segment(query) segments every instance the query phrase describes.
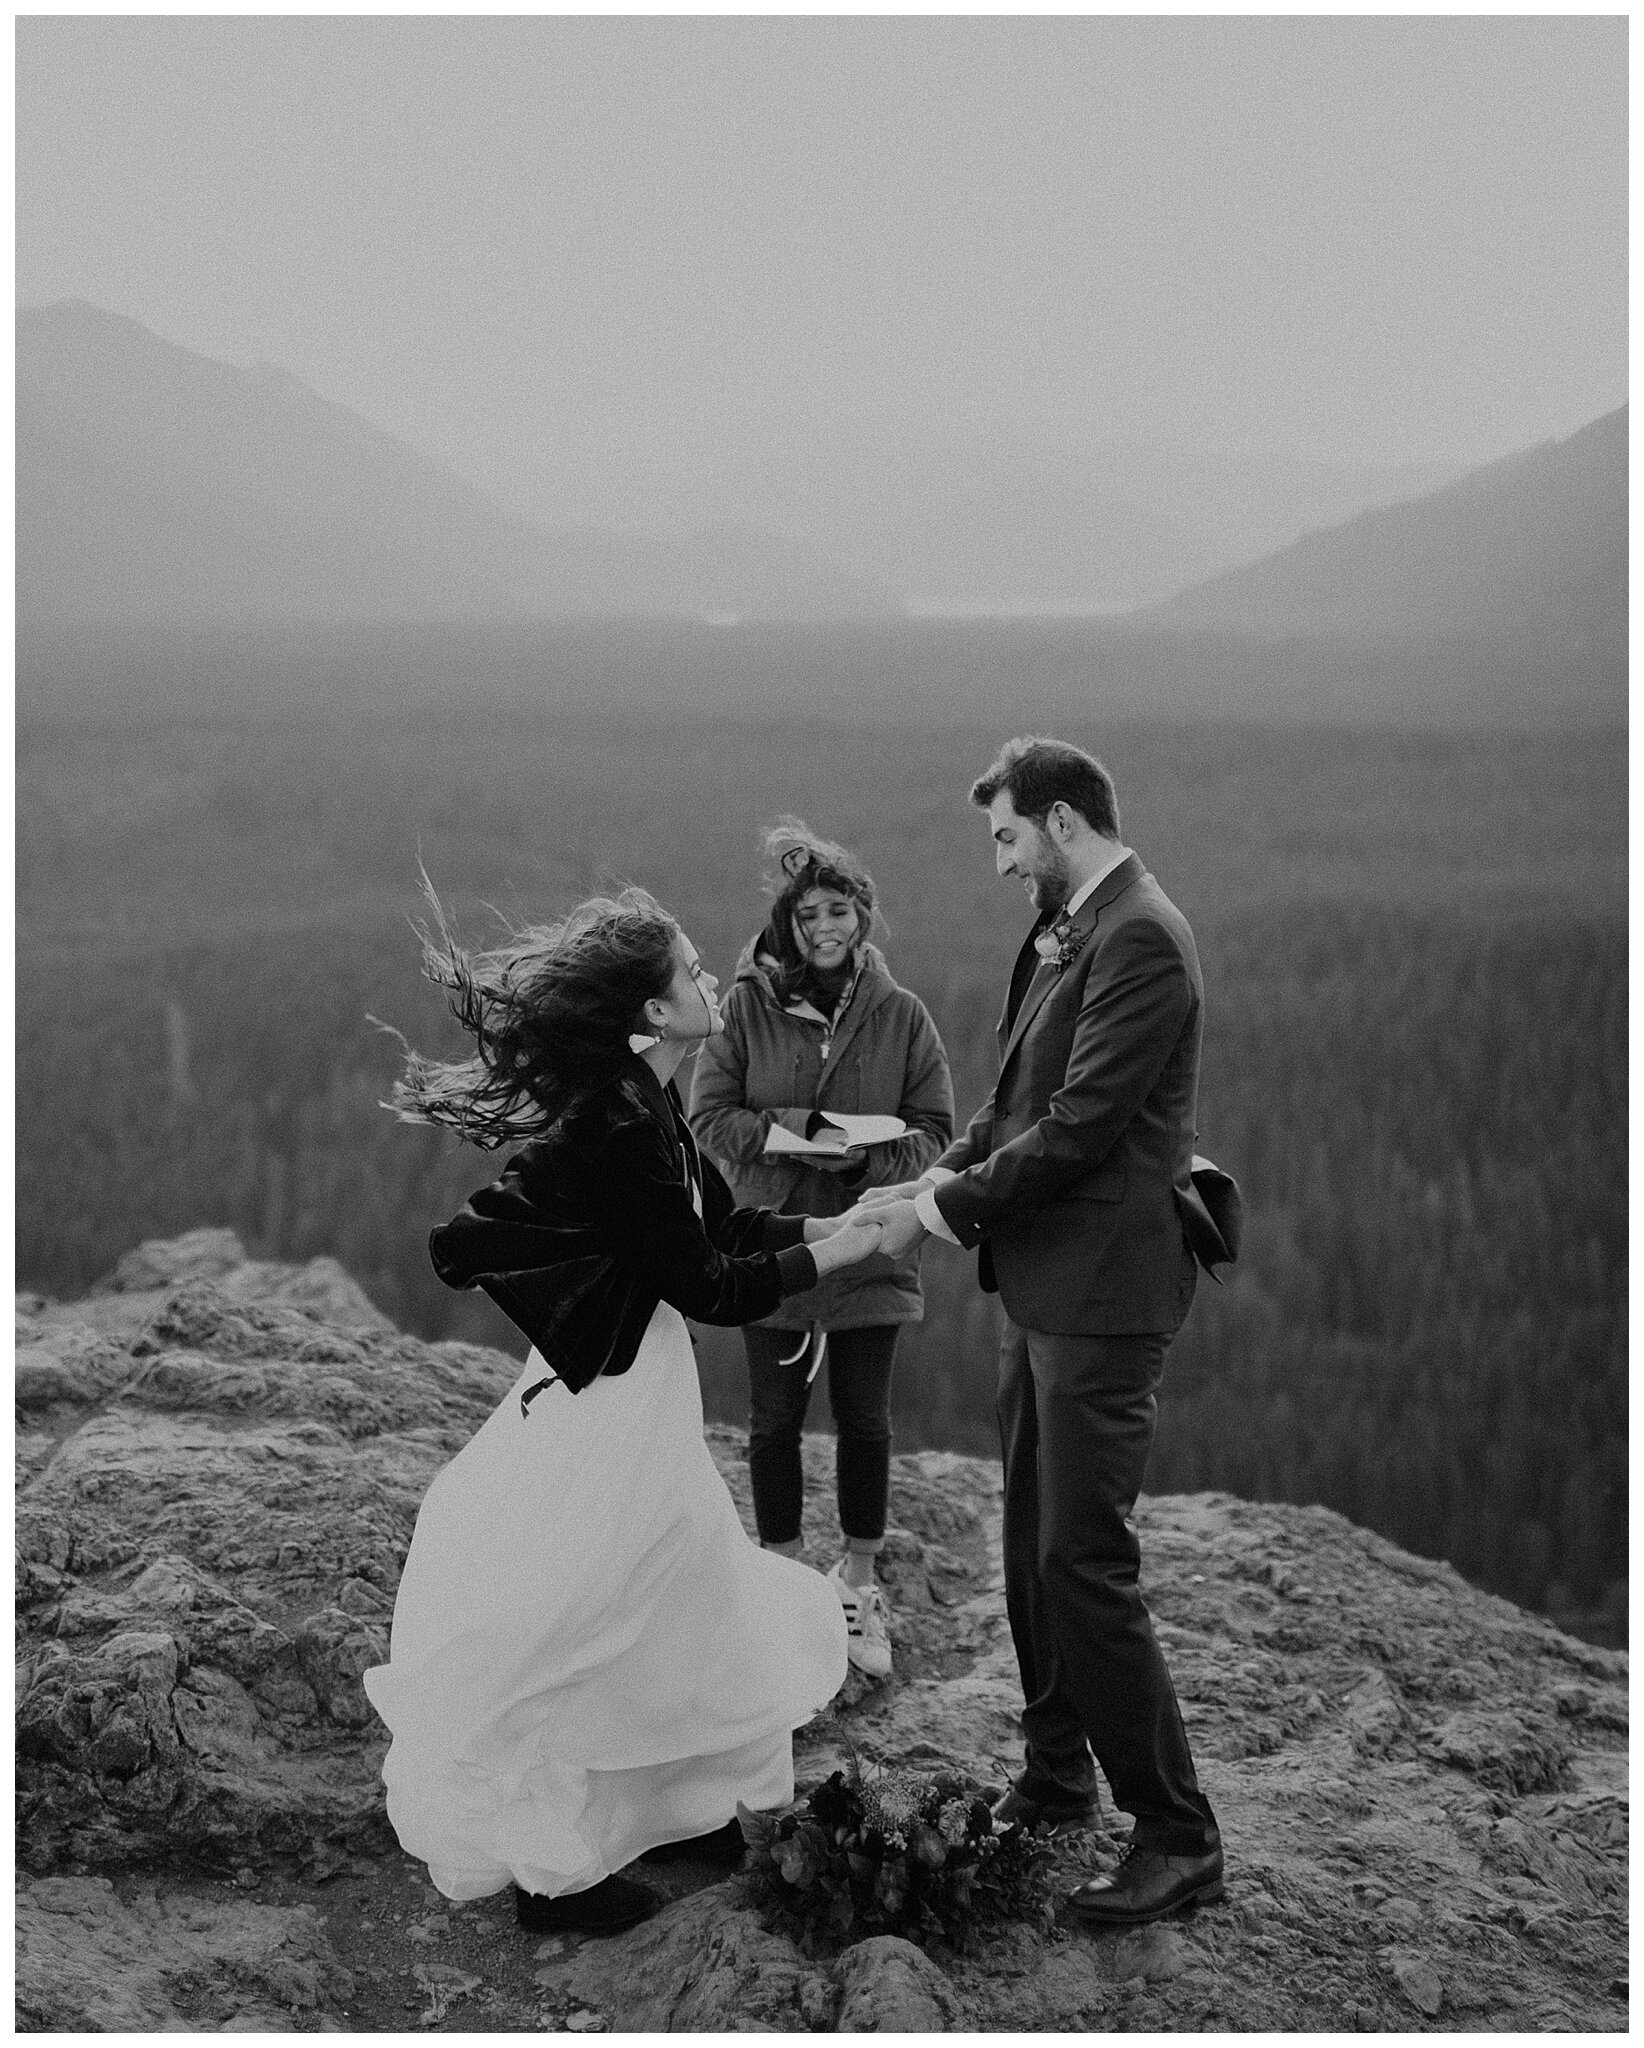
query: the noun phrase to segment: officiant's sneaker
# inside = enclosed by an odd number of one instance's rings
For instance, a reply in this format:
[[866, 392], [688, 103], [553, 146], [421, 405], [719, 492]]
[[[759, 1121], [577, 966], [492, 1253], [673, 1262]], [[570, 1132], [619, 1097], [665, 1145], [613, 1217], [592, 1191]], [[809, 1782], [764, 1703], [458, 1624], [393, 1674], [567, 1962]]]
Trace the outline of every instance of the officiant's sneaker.
[[864, 1588], [853, 1587], [844, 1580], [842, 1559], [827, 1575], [843, 1606], [847, 1622], [849, 1663], [866, 1675], [878, 1679], [888, 1677], [892, 1669], [892, 1654], [887, 1632], [888, 1605], [877, 1583]]

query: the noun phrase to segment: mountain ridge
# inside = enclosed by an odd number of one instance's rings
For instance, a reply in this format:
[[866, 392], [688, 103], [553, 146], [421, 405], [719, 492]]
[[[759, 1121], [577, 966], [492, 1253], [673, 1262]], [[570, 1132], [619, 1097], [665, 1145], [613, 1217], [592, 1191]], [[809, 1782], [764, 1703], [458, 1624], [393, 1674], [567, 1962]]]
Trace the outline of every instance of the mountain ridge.
[[719, 474], [712, 490], [757, 507], [758, 516], [862, 569], [872, 564], [895, 581], [915, 610], [1064, 614], [1122, 612], [1254, 560], [1364, 507], [1413, 497], [1465, 472], [1460, 464], [1348, 465], [1103, 441], [1086, 425], [1056, 437], [999, 429], [973, 433], [911, 434], [860, 447], [845, 439], [818, 449], [804, 476], [749, 462]]
[[[1359, 506], [1408, 496], [1454, 465], [1358, 466], [1092, 442], [1088, 426], [1060, 437], [1001, 429], [857, 439], [848, 427], [815, 445], [719, 467], [695, 490], [633, 502], [616, 525], [528, 516], [273, 362], [234, 366], [79, 298], [18, 311], [19, 607], [30, 623], [94, 617], [325, 620], [415, 616], [898, 617], [908, 606], [967, 614], [1103, 615], [1201, 581]], [[252, 515], [259, 495], [275, 516], [260, 527]]]
[[1306, 635], [1384, 640], [1448, 634], [1504, 641], [1529, 633], [1555, 652], [1563, 646], [1625, 658], [1628, 408], [1624, 405], [1562, 438], [1506, 456], [1413, 501], [1366, 511], [1328, 530], [1305, 536], [1278, 553], [1163, 600], [1142, 616], [1163, 626], [1236, 632], [1261, 638]]
[[620, 612], [687, 617], [714, 609], [757, 616], [898, 615], [898, 596], [792, 544], [713, 531], [694, 537], [691, 547], [578, 529], [548, 532], [507, 511], [457, 474], [275, 364], [239, 368], [162, 339], [127, 317], [75, 299], [17, 312], [17, 601], [20, 620], [32, 625], [94, 620], [311, 623], [393, 619], [588, 616]]
[[[293, 632], [472, 628], [476, 646], [452, 651], [465, 689], [499, 666], [533, 689], [581, 689], [559, 647], [511, 640], [557, 626], [617, 633], [651, 621], [718, 637], [639, 689], [675, 700], [813, 700], [846, 711], [888, 700], [936, 716], [951, 701], [1026, 695], [1050, 714], [1087, 702], [1115, 715], [1616, 723], [1626, 712], [1626, 407], [1568, 436], [1307, 534], [1276, 553], [1105, 620], [1102, 589], [1166, 585], [1367, 490], [1401, 493], [1423, 477], [1419, 468], [1351, 476], [1320, 465], [1268, 463], [1258, 490], [1244, 458], [1020, 445], [1010, 437], [881, 449], [853, 493], [818, 459], [814, 503], [775, 473], [700, 505], [703, 524], [672, 535], [534, 526], [460, 476], [273, 363], [235, 368], [80, 300], [18, 312], [17, 559], [20, 689], [58, 699], [148, 698], [146, 634], [181, 636], [184, 667], [208, 666], [207, 697], [259, 687], [246, 678], [272, 670], [267, 648], [225, 643]], [[1025, 627], [1016, 640], [990, 638], [964, 606], [991, 589]], [[759, 628], [845, 628], [837, 653], [755, 639]], [[385, 650], [395, 676], [423, 674], [429, 661]], [[909, 613], [929, 603], [935, 630], [908, 638]], [[345, 671], [336, 686], [348, 695], [379, 686]], [[936, 673], [950, 644], [963, 689]], [[630, 686], [602, 672], [589, 687]]]

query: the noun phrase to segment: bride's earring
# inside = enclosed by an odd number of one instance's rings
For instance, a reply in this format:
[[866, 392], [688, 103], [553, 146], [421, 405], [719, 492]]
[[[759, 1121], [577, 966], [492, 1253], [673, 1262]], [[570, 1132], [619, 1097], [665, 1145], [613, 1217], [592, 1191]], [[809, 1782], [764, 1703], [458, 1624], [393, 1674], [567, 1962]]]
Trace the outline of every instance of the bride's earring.
[[[660, 1023], [654, 1033], [640, 1032], [630, 1033], [628, 1041], [630, 1050], [637, 1055], [662, 1042], [666, 1035], [665, 1027]], [[646, 1022], [652, 1021], [647, 1017]]]

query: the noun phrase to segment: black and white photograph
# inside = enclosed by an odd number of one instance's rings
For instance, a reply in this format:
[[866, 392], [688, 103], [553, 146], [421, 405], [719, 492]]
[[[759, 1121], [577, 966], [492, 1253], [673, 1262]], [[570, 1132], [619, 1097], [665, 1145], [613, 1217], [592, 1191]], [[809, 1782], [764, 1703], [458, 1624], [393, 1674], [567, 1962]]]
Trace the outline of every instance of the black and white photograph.
[[21, 2033], [1624, 2033], [1628, 2031], [1628, 15], [46, 13], [15, 15], [15, 2016]]

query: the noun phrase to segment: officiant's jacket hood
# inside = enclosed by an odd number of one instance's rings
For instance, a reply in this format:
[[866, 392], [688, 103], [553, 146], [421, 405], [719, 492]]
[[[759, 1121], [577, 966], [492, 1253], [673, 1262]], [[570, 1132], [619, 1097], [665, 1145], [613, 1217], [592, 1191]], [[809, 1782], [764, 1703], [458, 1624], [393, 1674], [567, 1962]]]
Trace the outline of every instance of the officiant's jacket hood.
[[[769, 1207], [785, 1214], [835, 1215], [852, 1206], [864, 1188], [916, 1178], [949, 1142], [953, 1126], [952, 1088], [945, 1051], [924, 1003], [893, 979], [880, 948], [868, 941], [858, 948], [859, 971], [848, 1002], [832, 1023], [782, 1004], [775, 991], [773, 963], [755, 938], [743, 948], [723, 1009], [725, 1029], [701, 1048], [691, 1089], [691, 1123], [700, 1143], [724, 1173], [739, 1203]], [[765, 1320], [770, 1326], [847, 1328], [919, 1320], [923, 1313], [917, 1254], [897, 1260], [877, 1255], [777, 1307]], [[807, 1119], [815, 1109], [901, 1116], [908, 1134], [891, 1144], [869, 1148], [865, 1166], [852, 1176], [821, 1170], [794, 1159], [767, 1159], [764, 1146], [773, 1123], [801, 1136]]]

